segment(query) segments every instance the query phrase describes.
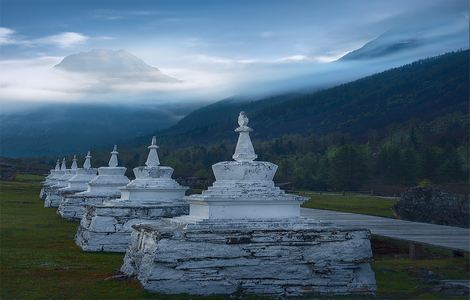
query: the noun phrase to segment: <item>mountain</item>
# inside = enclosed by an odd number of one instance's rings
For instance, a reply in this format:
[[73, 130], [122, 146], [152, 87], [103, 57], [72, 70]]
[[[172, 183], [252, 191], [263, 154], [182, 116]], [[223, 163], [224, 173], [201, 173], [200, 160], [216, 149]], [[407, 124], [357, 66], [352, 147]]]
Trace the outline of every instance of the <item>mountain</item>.
[[152, 81], [165, 82], [178, 82], [178, 80], [162, 73], [158, 68], [146, 64], [143, 60], [124, 50], [115, 50], [95, 49], [90, 51], [66, 56], [60, 63], [54, 66], [55, 69], [71, 72], [82, 73], [90, 73], [103, 76], [118, 77], [127, 77], [135, 80], [140, 78]]
[[188, 145], [214, 142], [226, 138], [233, 138], [233, 129], [236, 125], [235, 121], [239, 111], [245, 111], [251, 120], [249, 125], [255, 128], [253, 136], [260, 139], [268, 139], [286, 134], [315, 134], [320, 135], [338, 133], [364, 138], [370, 130], [382, 130], [391, 125], [406, 122], [412, 119], [423, 120], [430, 120], [446, 114], [456, 112], [467, 114], [469, 81], [468, 67], [469, 63], [469, 49], [422, 60], [348, 83], [310, 94], [289, 94], [268, 98], [253, 102], [226, 100], [201, 108], [189, 114], [175, 125], [159, 133], [160, 138], [176, 145]]
[[376, 38], [368, 42], [363, 46], [344, 55], [337, 61], [374, 60], [380, 59], [381, 61], [393, 59], [394, 60], [414, 57], [415, 58], [429, 57], [452, 51], [456, 49], [468, 48], [468, 28], [462, 27], [463, 31], [452, 28], [452, 30], [443, 27], [441, 31], [434, 32], [429, 28], [410, 28], [389, 30]]
[[385, 34], [367, 43], [360, 48], [350, 52], [339, 59], [342, 60], [351, 60], [368, 59], [381, 58], [418, 47], [421, 45], [421, 41], [415, 37], [402, 37], [392, 38]]
[[95, 150], [101, 148], [109, 148], [116, 143], [120, 144], [136, 137], [150, 135], [160, 129], [173, 125], [188, 113], [201, 105], [196, 103], [188, 104], [169, 104], [138, 106], [75, 104], [48, 105], [43, 107], [33, 109], [26, 112], [1, 115], [0, 129], [0, 156], [18, 157], [27, 156], [52, 156], [83, 153], [90, 149]]

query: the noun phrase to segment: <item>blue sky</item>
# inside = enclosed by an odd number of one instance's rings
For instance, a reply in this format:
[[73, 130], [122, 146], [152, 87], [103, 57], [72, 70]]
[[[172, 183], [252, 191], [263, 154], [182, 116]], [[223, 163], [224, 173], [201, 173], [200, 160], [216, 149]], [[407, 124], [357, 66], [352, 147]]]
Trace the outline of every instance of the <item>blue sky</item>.
[[[14, 68], [13, 77], [24, 78], [24, 74], [34, 74], [38, 77], [50, 76], [38, 70], [40, 65], [45, 70], [51, 67], [67, 55], [96, 48], [105, 49], [124, 49], [143, 59], [147, 63], [160, 68], [166, 73], [184, 80], [198, 82], [191, 86], [191, 92], [197, 93], [197, 88], [215, 91], [209, 96], [215, 98], [229, 95], [242, 86], [233, 84], [252, 74], [259, 77], [272, 72], [275, 79], [301, 74], [308, 68], [335, 60], [349, 51], [359, 48], [367, 42], [391, 30], [411, 30], [424, 29], [431, 32], [452, 31], [468, 34], [468, 4], [466, 0], [400, 0], [388, 1], [376, 0], [260, 1], [110, 1], [95, 0], [91, 1], [1, 0], [0, 25], [0, 61], [3, 69]], [[55, 86], [50, 86], [33, 78], [0, 95], [0, 99], [37, 100], [64, 99], [81, 99], [84, 93], [68, 79], [55, 74], [49, 79], [60, 82]], [[284, 63], [282, 68], [278, 67], [266, 70], [266, 65], [274, 65]], [[5, 85], [15, 87], [11, 77]], [[464, 42], [458, 47], [469, 47]], [[442, 51], [450, 49], [443, 47]]]

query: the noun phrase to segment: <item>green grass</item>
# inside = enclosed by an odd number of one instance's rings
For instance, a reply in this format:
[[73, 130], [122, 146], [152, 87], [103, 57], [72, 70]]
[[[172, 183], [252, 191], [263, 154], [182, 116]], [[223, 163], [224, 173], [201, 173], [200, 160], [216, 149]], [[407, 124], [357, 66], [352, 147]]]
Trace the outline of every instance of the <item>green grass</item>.
[[[164, 296], [145, 292], [136, 280], [106, 280], [117, 273], [123, 260], [123, 254], [91, 253], [83, 253], [74, 243], [73, 238], [78, 223], [68, 222], [58, 216], [55, 209], [46, 209], [38, 198], [41, 176], [19, 175], [15, 182], [0, 182], [0, 299], [177, 299], [200, 298], [186, 295]], [[420, 270], [431, 270], [443, 279], [468, 279], [468, 255], [463, 258], [453, 258], [450, 251], [430, 249], [429, 258], [422, 260], [411, 260], [400, 254], [375, 255], [375, 260], [372, 266], [375, 272], [379, 289], [377, 298], [384, 299], [412, 298], [417, 299], [446, 299], [429, 291], [430, 284], [420, 276]], [[363, 297], [340, 297], [337, 299], [363, 299]], [[222, 297], [211, 297], [215, 299]]]
[[[43, 177], [31, 175], [19, 175], [14, 182], [0, 181], [0, 299], [44, 299], [48, 298], [61, 299], [159, 299], [163, 298], [144, 291], [135, 280], [105, 280], [117, 273], [123, 261], [123, 254], [97, 253], [83, 253], [75, 244], [73, 239], [78, 223], [68, 222], [58, 216], [55, 209], [48, 209], [43, 207], [43, 203], [38, 197]], [[164, 297], [170, 299], [188, 299], [183, 296]]]
[[398, 201], [395, 199], [391, 199], [380, 197], [347, 193], [343, 194], [329, 193], [321, 193], [305, 191], [302, 191], [298, 194], [309, 197], [311, 198], [301, 206], [307, 208], [313, 208], [355, 213], [387, 217], [394, 218], [395, 216], [392, 207]]
[[[372, 265], [376, 277], [378, 289], [378, 296], [391, 299], [468, 299], [468, 297], [456, 297], [446, 296], [431, 291], [439, 280], [470, 280], [469, 265], [469, 257], [467, 253], [464, 257], [454, 257], [451, 251], [428, 247], [424, 247], [425, 255], [424, 259], [411, 259], [405, 254], [374, 255], [374, 261]], [[396, 244], [400, 244], [407, 250], [407, 243], [388, 240], [387, 243]]]

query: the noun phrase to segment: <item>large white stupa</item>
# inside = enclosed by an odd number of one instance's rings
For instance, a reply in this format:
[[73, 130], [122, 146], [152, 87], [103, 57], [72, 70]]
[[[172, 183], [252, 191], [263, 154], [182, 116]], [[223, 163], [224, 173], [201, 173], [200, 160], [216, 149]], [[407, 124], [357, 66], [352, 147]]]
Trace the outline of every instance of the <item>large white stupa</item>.
[[78, 168], [76, 158], [74, 155], [70, 169], [66, 169], [66, 161], [64, 157], [62, 163], [60, 170], [63, 171], [63, 175], [57, 178], [55, 184], [51, 188], [46, 195], [44, 206], [47, 207], [53, 207], [55, 208], [59, 206], [61, 198], [59, 191], [60, 189], [68, 186], [68, 180], [72, 178], [75, 175]]
[[82, 219], [76, 235], [76, 242], [84, 251], [125, 252], [129, 244], [131, 232], [131, 226], [135, 224], [164, 217], [168, 218], [188, 214], [188, 204], [182, 200], [188, 188], [180, 185], [171, 178], [174, 170], [170, 167], [160, 165], [155, 136], [151, 143], [147, 160], [144, 166], [134, 168], [135, 179], [121, 189], [121, 194], [120, 198], [107, 201], [100, 205], [87, 206], [85, 214]]
[[336, 227], [310, 219], [300, 217], [300, 203], [306, 199], [299, 196], [286, 194], [274, 185], [273, 179], [277, 166], [268, 162], [258, 162], [249, 135], [248, 119], [242, 111], [238, 121], [239, 137], [233, 160], [212, 165], [216, 180], [212, 187], [200, 195], [193, 195], [186, 198], [190, 205], [190, 215], [134, 225], [131, 240], [121, 271], [126, 274], [136, 276], [146, 290], [162, 293], [215, 294], [264, 294], [277, 297], [302, 296], [309, 294], [328, 295], [351, 294], [374, 294], [376, 287], [374, 274], [370, 266], [372, 254], [369, 238], [371, 233], [366, 229]]
[[[76, 173], [73, 177], [68, 180], [68, 186], [59, 190], [59, 194], [61, 197], [60, 203], [57, 212], [60, 215], [67, 218], [70, 212], [66, 203], [68, 203], [67, 198], [74, 194], [88, 190], [88, 183], [97, 176], [97, 169], [91, 167], [91, 159], [92, 157], [90, 151], [88, 151], [82, 168], [77, 169]], [[73, 215], [74, 215], [75, 211], [72, 211]]]
[[69, 195], [61, 201], [59, 214], [63, 217], [70, 220], [80, 220], [84, 214], [86, 205], [101, 204], [106, 200], [112, 199], [120, 196], [120, 188], [129, 183], [129, 179], [125, 175], [127, 168], [118, 166], [118, 154], [117, 147], [115, 144], [107, 167], [98, 167], [98, 175], [96, 176], [87, 183], [85, 191]]
[[60, 159], [57, 159], [56, 164], [54, 169], [51, 169], [49, 174], [47, 175], [42, 183], [43, 187], [41, 188], [39, 197], [43, 200], [45, 200], [46, 196], [46, 191], [50, 186], [55, 184], [56, 180], [61, 174], [59, 176], [60, 166]]

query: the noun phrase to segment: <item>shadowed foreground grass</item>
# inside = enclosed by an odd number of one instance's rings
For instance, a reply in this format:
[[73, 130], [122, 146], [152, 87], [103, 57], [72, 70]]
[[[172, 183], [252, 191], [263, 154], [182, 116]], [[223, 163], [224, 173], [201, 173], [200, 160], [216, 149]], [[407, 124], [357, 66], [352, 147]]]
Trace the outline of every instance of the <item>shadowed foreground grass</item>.
[[394, 218], [395, 216], [392, 209], [393, 205], [399, 200], [395, 199], [349, 193], [345, 193], [344, 195], [335, 193], [321, 193], [315, 192], [303, 191], [298, 194], [309, 197], [311, 198], [301, 206], [307, 208], [313, 208], [355, 213], [371, 215]]
[[[99, 253], [83, 253], [75, 244], [73, 239], [78, 223], [68, 222], [58, 216], [55, 209], [44, 208], [42, 201], [38, 198], [42, 177], [31, 175], [19, 175], [15, 182], [0, 182], [0, 299], [43, 299], [47, 298], [64, 299], [137, 299], [157, 298], [155, 294], [145, 292], [136, 280], [106, 280], [117, 273], [122, 263], [123, 254]], [[187, 296], [164, 297], [170, 299], [187, 299]]]
[[[109, 277], [116, 274], [122, 264], [123, 254], [91, 253], [82, 253], [72, 240], [78, 223], [68, 222], [59, 217], [54, 209], [46, 209], [38, 198], [41, 177], [29, 175], [20, 175], [15, 182], [0, 182], [0, 299], [7, 299], [169, 299], [195, 299], [202, 298], [185, 295], [165, 296], [145, 292], [136, 280], [110, 280]], [[376, 255], [376, 260], [373, 265], [379, 287], [378, 298], [396, 299], [401, 298], [430, 299], [443, 299], [439, 295], [428, 292], [432, 284], [422, 277], [423, 273], [430, 271], [441, 279], [464, 279], [468, 277], [468, 255], [464, 258], [453, 258], [449, 251], [439, 251], [431, 250], [428, 259], [420, 260], [409, 260], [403, 254]], [[365, 297], [339, 297], [339, 299], [362, 299]], [[211, 299], [228, 299], [228, 297], [211, 297]]]

